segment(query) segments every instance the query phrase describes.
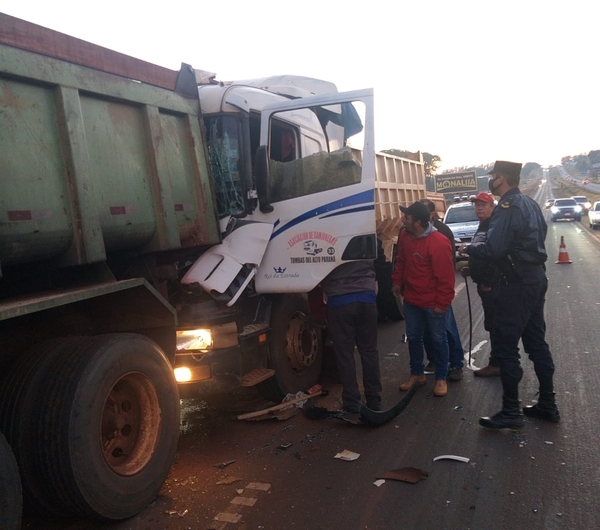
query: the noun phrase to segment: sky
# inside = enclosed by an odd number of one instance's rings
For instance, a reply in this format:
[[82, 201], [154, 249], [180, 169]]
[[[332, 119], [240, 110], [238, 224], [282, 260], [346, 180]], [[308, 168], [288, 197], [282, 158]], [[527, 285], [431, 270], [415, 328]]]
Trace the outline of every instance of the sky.
[[506, 0], [492, 3], [479, 0], [369, 0], [302, 0], [296, 4], [279, 0], [173, 0], [163, 3], [133, 0], [86, 2], [79, 0], [4, 0], [0, 6], [2, 12], [177, 71], [182, 62], [217, 73], [218, 80], [249, 79], [281, 74], [302, 75], [332, 81], [340, 91], [374, 88], [375, 98], [375, 137], [377, 150], [394, 149], [429, 152], [442, 158], [441, 170], [492, 163], [496, 159], [537, 163], [546, 166], [560, 164], [560, 158], [600, 149], [600, 121], [597, 24], [600, 5], [588, 0]]

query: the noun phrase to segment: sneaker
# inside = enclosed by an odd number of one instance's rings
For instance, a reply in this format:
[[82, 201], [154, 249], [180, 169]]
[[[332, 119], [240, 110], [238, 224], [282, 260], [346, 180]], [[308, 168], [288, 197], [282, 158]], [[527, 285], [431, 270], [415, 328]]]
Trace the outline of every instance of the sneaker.
[[449, 381], [453, 381], [453, 382], [462, 380], [463, 376], [463, 369], [461, 368], [451, 368], [448, 375], [447, 380]]
[[500, 376], [500, 368], [495, 366], [489, 365], [481, 369], [477, 370], [474, 371], [474, 376], [481, 377], [487, 377]]
[[433, 392], [434, 396], [438, 397], [442, 397], [446, 395], [447, 393], [447, 384], [445, 380], [436, 380]]
[[425, 375], [411, 375], [409, 379], [406, 383], [400, 385], [399, 390], [403, 391], [407, 391], [411, 389], [412, 388], [414, 384], [418, 382], [419, 385], [422, 386], [426, 384], [426, 379]]
[[435, 373], [436, 367], [434, 363], [430, 361], [425, 367], [424, 370], [425, 372], [434, 373]]

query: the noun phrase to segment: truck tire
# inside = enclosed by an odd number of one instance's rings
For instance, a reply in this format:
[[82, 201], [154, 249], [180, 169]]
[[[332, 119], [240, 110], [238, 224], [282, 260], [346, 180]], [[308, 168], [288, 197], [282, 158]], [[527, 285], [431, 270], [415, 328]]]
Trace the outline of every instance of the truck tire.
[[268, 363], [268, 367], [275, 370], [275, 375], [256, 386], [265, 399], [278, 403], [288, 394], [308, 389], [318, 381], [320, 375], [323, 356], [322, 331], [311, 319], [308, 303], [301, 295], [285, 295], [280, 297], [273, 303], [271, 325], [272, 331]]
[[79, 337], [53, 342], [42, 347], [42, 355], [30, 354], [20, 368], [26, 380], [14, 378], [9, 388], [9, 398], [0, 399], [1, 413], [7, 403], [17, 404], [13, 415], [3, 414], [5, 424], [9, 425], [17, 459], [21, 468], [25, 498], [35, 507], [58, 516], [90, 517], [102, 520], [121, 520], [135, 515], [154, 499], [168, 474], [175, 455], [179, 430], [179, 398], [170, 363], [157, 345], [145, 336], [133, 334], [110, 334], [93, 337]]
[[0, 432], [0, 530], [19, 530], [21, 526], [22, 500], [21, 484], [17, 464], [11, 449], [4, 436]]

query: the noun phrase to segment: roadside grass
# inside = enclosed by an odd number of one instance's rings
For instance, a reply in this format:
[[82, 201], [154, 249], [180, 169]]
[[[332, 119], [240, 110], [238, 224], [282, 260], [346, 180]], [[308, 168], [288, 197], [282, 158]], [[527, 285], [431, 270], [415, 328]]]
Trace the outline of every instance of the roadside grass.
[[583, 187], [576, 186], [568, 184], [559, 180], [554, 180], [552, 184], [552, 188], [553, 194], [555, 198], [567, 198], [572, 196], [581, 195], [585, 195], [590, 203], [594, 204], [593, 203], [600, 200], [600, 194], [592, 193]]

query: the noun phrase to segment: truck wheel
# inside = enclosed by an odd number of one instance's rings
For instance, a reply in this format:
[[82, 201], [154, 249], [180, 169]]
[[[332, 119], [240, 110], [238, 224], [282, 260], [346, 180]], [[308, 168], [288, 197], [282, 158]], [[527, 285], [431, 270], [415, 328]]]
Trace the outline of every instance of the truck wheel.
[[276, 371], [274, 376], [256, 386], [265, 399], [278, 403], [289, 393], [295, 393], [302, 390], [306, 390], [317, 382], [320, 374], [323, 355], [322, 332], [320, 328], [312, 322], [307, 301], [301, 295], [287, 295], [279, 297], [273, 305], [271, 324], [272, 331], [268, 366]]
[[0, 528], [3, 530], [19, 530], [21, 526], [22, 498], [20, 477], [16, 461], [9, 445], [4, 436], [0, 432]]
[[175, 454], [179, 430], [179, 399], [170, 363], [157, 345], [143, 335], [127, 334], [111, 334], [89, 338], [81, 337], [59, 341], [46, 348], [41, 363], [34, 354], [24, 370], [28, 377], [27, 386], [17, 382], [13, 389], [17, 393], [15, 417], [20, 417], [20, 422], [12, 421], [15, 452], [21, 467], [25, 493], [34, 505], [58, 516], [81, 516], [109, 520], [125, 519], [136, 514], [154, 499], [168, 474]]

